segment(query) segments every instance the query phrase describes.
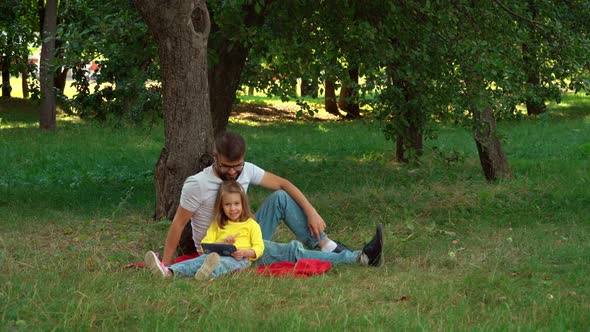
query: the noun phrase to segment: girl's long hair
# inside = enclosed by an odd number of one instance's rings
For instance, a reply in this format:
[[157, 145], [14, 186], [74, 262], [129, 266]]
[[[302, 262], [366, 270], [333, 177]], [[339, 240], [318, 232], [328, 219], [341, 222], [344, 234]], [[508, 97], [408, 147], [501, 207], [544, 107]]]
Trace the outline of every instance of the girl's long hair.
[[223, 208], [223, 197], [228, 194], [233, 193], [239, 193], [240, 195], [242, 206], [242, 211], [239, 217], [239, 220], [233, 220], [239, 222], [243, 222], [250, 218], [255, 218], [250, 208], [249, 201], [246, 193], [243, 188], [239, 183], [234, 180], [228, 180], [221, 183], [216, 200], [215, 205], [215, 215], [214, 219], [218, 224], [219, 228], [223, 229], [227, 224], [229, 220], [225, 214]]

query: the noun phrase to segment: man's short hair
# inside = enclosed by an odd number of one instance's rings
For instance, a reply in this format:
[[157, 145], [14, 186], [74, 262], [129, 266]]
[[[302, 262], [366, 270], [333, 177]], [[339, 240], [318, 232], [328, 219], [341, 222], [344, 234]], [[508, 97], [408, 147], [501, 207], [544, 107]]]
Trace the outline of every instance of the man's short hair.
[[244, 139], [241, 135], [228, 131], [224, 131], [217, 135], [214, 144], [213, 150], [214, 154], [222, 155], [225, 158], [230, 161], [238, 160], [244, 157], [246, 150], [246, 144]]

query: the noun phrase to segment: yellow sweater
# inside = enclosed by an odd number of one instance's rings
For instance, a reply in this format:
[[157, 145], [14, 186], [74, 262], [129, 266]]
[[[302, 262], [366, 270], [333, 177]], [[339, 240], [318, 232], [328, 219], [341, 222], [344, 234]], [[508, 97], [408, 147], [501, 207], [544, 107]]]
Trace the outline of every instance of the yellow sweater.
[[256, 258], [250, 258], [250, 262], [255, 260], [262, 256], [264, 249], [264, 245], [261, 230], [259, 224], [254, 219], [250, 218], [243, 222], [237, 222], [229, 221], [222, 230], [220, 229], [216, 221], [213, 221], [209, 227], [205, 236], [201, 242], [204, 243], [223, 243], [224, 239], [229, 236], [234, 236], [240, 234], [236, 237], [234, 245], [238, 249], [253, 249], [256, 254]]

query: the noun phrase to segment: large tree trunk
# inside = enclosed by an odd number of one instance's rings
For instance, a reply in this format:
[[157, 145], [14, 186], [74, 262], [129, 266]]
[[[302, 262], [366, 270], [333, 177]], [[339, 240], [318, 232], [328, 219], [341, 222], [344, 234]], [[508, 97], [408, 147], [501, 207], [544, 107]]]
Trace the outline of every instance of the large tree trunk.
[[159, 0], [135, 0], [135, 4], [155, 39], [158, 46], [163, 90], [165, 142], [156, 166], [155, 178], [156, 196], [155, 219], [166, 218], [172, 220], [178, 205], [183, 183], [187, 177], [198, 172], [212, 162], [211, 148], [213, 137], [213, 131], [210, 107], [207, 73], [207, 44], [210, 28], [209, 15], [205, 0], [178, 0], [168, 1], [164, 7]]
[[486, 106], [483, 110], [477, 109], [472, 110], [475, 125], [474, 132], [474, 137], [477, 147], [481, 165], [486, 179], [490, 182], [510, 177], [511, 175], [506, 157], [504, 153], [499, 139], [496, 133], [496, 122], [491, 108]]
[[325, 108], [328, 113], [339, 116], [342, 116], [339, 111], [338, 109], [338, 105], [336, 101], [335, 86], [335, 84], [333, 80], [325, 80], [325, 99], [324, 104], [325, 102]]
[[41, 94], [40, 117], [40, 129], [54, 129], [56, 125], [56, 100], [54, 88], [54, 74], [50, 67], [51, 62], [53, 58], [55, 46], [56, 25], [57, 15], [57, 0], [47, 0], [44, 9], [44, 18], [42, 38], [43, 42], [42, 47], [40, 63], [40, 86]]
[[352, 84], [346, 84], [342, 86], [341, 90], [338, 104], [341, 110], [346, 111], [346, 118], [353, 119], [360, 118], [360, 110], [358, 102], [356, 99], [358, 94], [357, 87], [358, 86], [359, 72], [358, 68], [353, 68], [348, 70], [350, 80]]

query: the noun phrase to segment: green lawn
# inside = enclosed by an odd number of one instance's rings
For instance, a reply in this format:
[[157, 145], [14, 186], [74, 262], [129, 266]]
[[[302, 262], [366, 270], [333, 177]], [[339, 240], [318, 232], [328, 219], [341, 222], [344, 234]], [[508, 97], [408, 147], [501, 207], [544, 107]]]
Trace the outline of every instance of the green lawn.
[[[550, 113], [538, 118], [498, 124], [514, 179], [491, 185], [485, 182], [470, 133], [461, 127], [442, 126], [437, 141], [427, 141], [423, 164], [418, 170], [395, 163], [393, 147], [378, 130], [360, 121], [288, 121], [272, 122], [232, 119], [229, 128], [244, 135], [249, 143], [247, 159], [274, 173], [287, 177], [300, 187], [328, 223], [330, 236], [357, 249], [370, 239], [376, 223], [383, 223], [386, 231], [385, 266], [379, 269], [356, 266], [333, 266], [328, 273], [307, 279], [269, 278], [249, 271], [202, 283], [191, 279], [161, 280], [141, 269], [126, 269], [125, 264], [142, 261], [145, 250], [162, 251], [169, 221], [153, 222], [149, 219], [154, 205], [153, 169], [163, 144], [163, 127], [117, 127], [60, 116], [55, 132], [40, 132], [34, 106], [18, 100], [0, 102], [0, 331], [58, 330], [63, 331], [95, 330], [302, 331], [483, 330], [586, 331], [590, 329], [590, 135], [590, 97], [567, 96], [561, 105], [550, 105]], [[269, 193], [265, 190], [253, 187], [249, 193], [255, 209]], [[274, 240], [285, 241], [293, 237], [282, 227]]]

